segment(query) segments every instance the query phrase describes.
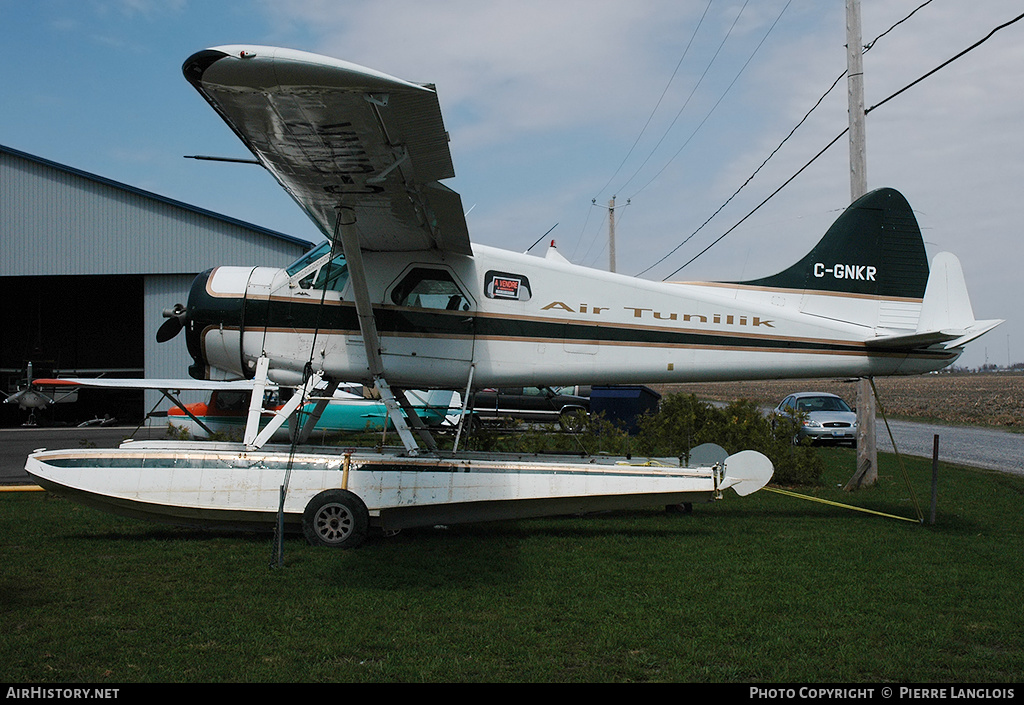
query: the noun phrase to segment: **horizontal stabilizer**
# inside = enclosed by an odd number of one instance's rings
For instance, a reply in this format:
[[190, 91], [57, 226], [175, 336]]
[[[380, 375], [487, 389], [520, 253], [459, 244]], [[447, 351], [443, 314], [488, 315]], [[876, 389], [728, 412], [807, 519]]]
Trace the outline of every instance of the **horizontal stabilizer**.
[[939, 346], [943, 349], [958, 348], [982, 335], [1002, 323], [1000, 319], [980, 321], [975, 320], [960, 262], [956, 256], [946, 251], [936, 255], [933, 260], [916, 330], [912, 333], [879, 337], [866, 342], [870, 347], [885, 349], [918, 349]]
[[972, 341], [1003, 323], [1005, 319], [989, 319], [991, 320], [976, 321], [975, 324], [963, 332], [963, 335], [946, 346], [948, 348], [954, 348], [961, 347]]
[[962, 333], [958, 331], [924, 331], [904, 335], [886, 336], [870, 340], [867, 344], [872, 348], [889, 349], [915, 349], [924, 348], [954, 340], [960, 337]]

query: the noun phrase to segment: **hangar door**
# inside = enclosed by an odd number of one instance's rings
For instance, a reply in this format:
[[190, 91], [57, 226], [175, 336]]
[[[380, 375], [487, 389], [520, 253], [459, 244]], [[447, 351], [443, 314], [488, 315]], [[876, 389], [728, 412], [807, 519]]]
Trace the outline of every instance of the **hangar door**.
[[[0, 390], [8, 394], [24, 386], [27, 364], [31, 361], [35, 378], [53, 375], [142, 377], [144, 365], [144, 322], [143, 277], [138, 275], [107, 275], [103, 276], [37, 276], [0, 278], [0, 328], [3, 332], [3, 343], [0, 347]], [[109, 414], [120, 421], [135, 422], [141, 420], [145, 412], [142, 392], [130, 390], [82, 390], [75, 402], [56, 405], [38, 415], [40, 423], [75, 424]], [[0, 425], [7, 427], [23, 424], [29, 414], [12, 404], [1, 404]]]

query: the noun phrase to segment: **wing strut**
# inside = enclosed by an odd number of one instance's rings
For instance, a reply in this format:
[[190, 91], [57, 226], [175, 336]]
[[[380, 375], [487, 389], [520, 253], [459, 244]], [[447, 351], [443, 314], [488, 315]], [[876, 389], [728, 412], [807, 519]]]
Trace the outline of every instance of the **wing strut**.
[[454, 444], [453, 451], [457, 451], [467, 415], [467, 408], [472, 390], [473, 378], [475, 369], [475, 365], [471, 363], [465, 394], [462, 400], [461, 412]]
[[161, 394], [181, 410], [197, 424], [201, 428], [212, 437], [215, 433], [185, 405], [172, 394], [171, 395], [171, 390], [160, 389]]
[[251, 394], [244, 436], [244, 442], [247, 447], [253, 448], [259, 432], [259, 423], [263, 410], [264, 394], [268, 377], [269, 363], [269, 358], [264, 354], [258, 357], [254, 379], [254, 384]]
[[437, 451], [437, 446], [427, 427], [423, 422], [416, 410], [409, 401], [404, 390], [397, 390], [395, 397], [402, 410], [404, 410], [404, 418], [432, 453]]
[[[409, 455], [418, 455], [420, 450], [397, 400], [385, 377], [377, 328], [370, 300], [356, 225], [355, 211], [350, 208], [342, 207], [338, 209], [337, 228], [349, 269], [358, 320], [363, 338], [370, 373], [385, 405], [389, 418], [397, 431]], [[432, 447], [432, 441], [428, 445]]]
[[260, 430], [259, 425], [260, 419], [263, 414], [263, 401], [269, 367], [269, 359], [265, 354], [258, 358], [251, 400], [244, 435], [244, 443], [249, 450], [261, 448], [296, 410], [309, 399], [312, 391], [323, 379], [323, 374], [320, 370], [310, 376], [302, 386], [295, 390], [294, 394], [282, 408], [274, 412], [266, 427]]
[[299, 444], [307, 443], [315, 427], [333, 396], [339, 385], [338, 381], [333, 380], [329, 378], [327, 389], [310, 400], [316, 403], [311, 413], [307, 414], [304, 423], [302, 413], [296, 414], [296, 422], [290, 427], [293, 440]]

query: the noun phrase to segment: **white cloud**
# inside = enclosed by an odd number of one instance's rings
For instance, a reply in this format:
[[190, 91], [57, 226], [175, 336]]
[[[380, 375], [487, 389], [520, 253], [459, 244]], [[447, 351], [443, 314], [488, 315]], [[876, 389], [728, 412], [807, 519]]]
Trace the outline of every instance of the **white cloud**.
[[[437, 86], [458, 174], [450, 185], [462, 194], [475, 240], [523, 249], [554, 224], [562, 249], [605, 267], [601, 206], [611, 195], [634, 200], [620, 215], [619, 271], [633, 273], [648, 266], [693, 232], [738, 188], [845, 68], [844, 4], [788, 0], [714, 1], [658, 112], [622, 170], [615, 174], [662, 93], [706, 7], [708, 0], [523, 0], [516, 3], [300, 0], [233, 6], [113, 0], [60, 10], [26, 3], [5, 52], [25, 67], [4, 84], [13, 99], [0, 114], [11, 145], [132, 183], [174, 184], [168, 195], [296, 233], [302, 217], [283, 194], [281, 214], [263, 192], [277, 187], [239, 170], [182, 164], [181, 153], [238, 154], [239, 144], [175, 73], [186, 55], [205, 46], [236, 42], [275, 44], [319, 52]], [[961, 256], [978, 316], [1011, 318], [1022, 288], [1017, 281], [1017, 230], [1024, 217], [1019, 189], [1024, 169], [1024, 94], [1023, 21], [867, 117], [868, 185], [902, 189], [916, 208], [928, 242]], [[742, 278], [772, 273], [803, 255], [850, 199], [845, 137], [743, 225], [680, 274], [688, 278]], [[1022, 11], [1017, 0], [970, 3], [935, 0], [878, 42], [865, 57], [866, 99], [870, 106], [925, 73]], [[728, 208], [651, 275], [664, 276], [732, 226], [847, 126], [845, 83], [841, 85]], [[922, 0], [863, 2], [863, 40], [870, 41], [920, 5]], [[165, 152], [163, 160], [138, 177], [120, 150], [141, 150], [154, 139]], [[713, 114], [698, 128], [785, 5], [786, 13]], [[742, 7], [743, 13], [704, 80], [700, 78]], [[48, 95], [59, 97], [61, 109], [36, 107], [46, 86]], [[91, 37], [114, 37], [130, 49], [98, 47]], [[1024, 323], [1013, 322], [999, 331], [1024, 341]], [[665, 131], [699, 80], [700, 86], [670, 132]], [[74, 23], [54, 41], [53, 23]], [[643, 169], [638, 168], [664, 134], [664, 140]], [[35, 51], [47, 60], [20, 61]]]
[[[580, 256], [604, 267], [602, 213], [589, 202], [614, 173], [652, 110], [706, 6], [704, 1], [470, 3], [420, 3], [396, 0], [355, 5], [317, 0], [265, 6], [293, 36], [303, 35], [311, 45], [300, 47], [369, 65], [405, 78], [436, 83], [453, 141], [459, 189], [469, 205], [479, 203], [470, 220], [476, 238], [493, 244], [529, 242], [557, 221], [556, 236]], [[1016, 229], [1024, 217], [1018, 191], [1024, 165], [1024, 138], [1017, 127], [1023, 115], [1024, 21], [869, 115], [867, 125], [869, 187], [892, 186], [904, 191], [917, 211], [931, 250], [950, 249], [962, 258], [978, 316], [1013, 318], [1012, 304], [1022, 293], [1007, 253], [1017, 254]], [[619, 197], [636, 197], [621, 219], [619, 271], [639, 271], [691, 234], [752, 172], [845, 68], [845, 22], [843, 5], [794, 1], [730, 93], [685, 149], [682, 145], [735, 76], [786, 2], [748, 2], [732, 34], [672, 132]], [[680, 274], [692, 278], [738, 278], [772, 273], [803, 255], [849, 201], [847, 141], [845, 137], [752, 218]], [[869, 107], [919, 77], [1019, 13], [1019, 3], [1008, 0], [971, 4], [935, 0], [884, 37], [865, 55], [865, 92]], [[731, 205], [656, 272], [661, 276], [677, 267], [739, 220], [847, 126], [845, 80]], [[638, 168], [700, 77], [743, 3], [714, 3], [661, 108], [628, 162], [599, 199], [599, 206]], [[921, 5], [920, 0], [863, 3], [863, 41], [869, 42]], [[1003, 329], [1018, 338], [1024, 329], [1015, 323]], [[668, 164], [639, 194], [635, 193]]]
[[[678, 43], [678, 36], [701, 3], [639, 2], [545, 2], [534, 0], [512, 3], [449, 2], [441, 4], [394, 0], [364, 5], [361, 12], [322, 0], [303, 0], [279, 9], [293, 22], [301, 21], [312, 30], [315, 51], [365, 64], [408, 79], [436, 83], [448, 119], [465, 130], [459, 137], [472, 145], [483, 145], [542, 130], [579, 129], [580, 125], [620, 126], [624, 120], [637, 126], [673, 68], [659, 52]], [[651, 22], [661, 15], [663, 22]]]

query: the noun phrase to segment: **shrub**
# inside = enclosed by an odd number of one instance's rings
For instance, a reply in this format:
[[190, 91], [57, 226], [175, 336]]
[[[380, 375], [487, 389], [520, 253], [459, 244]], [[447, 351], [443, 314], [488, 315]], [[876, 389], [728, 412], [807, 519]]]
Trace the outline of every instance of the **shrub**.
[[716, 407], [710, 403], [699, 401], [694, 395], [670, 394], [663, 398], [658, 412], [641, 418], [641, 430], [637, 442], [638, 451], [651, 456], [660, 455], [678, 457], [685, 463], [691, 449], [703, 443], [714, 443], [721, 446], [730, 454], [749, 449], [761, 452], [771, 460], [775, 468], [773, 483], [787, 485], [809, 485], [820, 484], [824, 467], [814, 448], [807, 442], [795, 446], [791, 440], [796, 436], [796, 426], [791, 420], [780, 420], [774, 427], [756, 404], [747, 400], [734, 401], [724, 407]]
[[791, 420], [780, 420], [774, 427], [755, 403], [741, 399], [721, 408], [699, 400], [694, 395], [670, 394], [663, 397], [657, 412], [643, 415], [639, 420], [639, 431], [634, 437], [600, 415], [591, 415], [585, 430], [579, 433], [556, 433], [556, 427], [538, 428], [520, 423], [500, 430], [478, 429], [467, 442], [466, 448], [495, 452], [606, 454], [612, 455], [654, 457], [676, 457], [686, 464], [691, 449], [705, 443], [715, 443], [731, 454], [750, 449], [764, 453], [776, 467], [772, 483], [791, 486], [820, 484], [824, 466], [815, 449], [806, 442], [794, 446], [797, 428]]

